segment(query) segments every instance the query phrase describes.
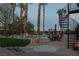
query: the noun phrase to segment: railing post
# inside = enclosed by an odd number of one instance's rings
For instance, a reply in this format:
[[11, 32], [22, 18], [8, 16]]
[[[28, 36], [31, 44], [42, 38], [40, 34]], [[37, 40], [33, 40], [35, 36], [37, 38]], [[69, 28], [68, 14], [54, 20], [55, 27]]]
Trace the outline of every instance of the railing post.
[[68, 10], [68, 16], [67, 25], [68, 29], [66, 30], [68, 30], [67, 37], [67, 48], [69, 48], [69, 3], [67, 4]]

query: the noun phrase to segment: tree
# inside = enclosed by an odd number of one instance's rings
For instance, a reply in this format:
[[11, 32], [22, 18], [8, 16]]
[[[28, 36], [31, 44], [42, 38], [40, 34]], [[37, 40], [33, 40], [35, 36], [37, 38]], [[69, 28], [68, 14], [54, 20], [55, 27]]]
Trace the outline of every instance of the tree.
[[15, 13], [16, 3], [10, 3], [12, 8], [13, 8], [13, 20], [14, 22]]
[[[16, 34], [20, 34], [20, 30], [24, 30], [22, 29], [23, 28], [21, 23], [20, 20], [14, 20], [14, 21], [11, 26], [12, 26], [13, 29], [15, 34], [16, 33]], [[34, 25], [30, 21], [29, 22], [27, 22], [27, 24], [28, 25], [26, 29], [27, 29], [28, 33], [33, 33], [35, 30], [34, 30]], [[18, 18], [17, 18], [18, 19]], [[11, 27], [10, 28], [11, 28]], [[28, 28], [28, 29], [27, 28]]]
[[12, 10], [12, 6], [11, 8], [10, 4], [5, 4], [7, 3], [4, 4], [0, 4], [0, 20], [2, 23], [3, 29], [5, 30], [5, 34], [7, 29], [9, 30], [9, 26], [11, 22], [12, 16], [12, 12], [11, 14]]
[[43, 34], [45, 31], [45, 5], [47, 5], [47, 3], [43, 3]]
[[28, 19], [28, 3], [25, 3], [24, 8], [25, 13], [24, 14], [24, 23], [23, 21], [24, 25], [23, 27], [24, 33], [26, 33], [28, 28], [26, 27], [28, 27], [27, 23]]
[[35, 31], [34, 28], [34, 24], [32, 24], [29, 20], [27, 23], [27, 26], [28, 24], [27, 29], [28, 33], [34, 32]]
[[3, 23], [4, 28], [7, 29], [8, 27], [8, 23], [9, 15], [8, 15], [10, 10], [8, 6], [7, 8], [8, 5], [4, 4], [0, 7], [0, 15], [2, 20], [1, 20]]
[[19, 23], [20, 27], [20, 31], [22, 34], [23, 26], [23, 17], [24, 5], [25, 4], [22, 3], [18, 4], [20, 8], [20, 25]]
[[24, 4], [22, 3], [19, 4], [21, 10], [20, 11], [20, 15], [22, 21], [23, 10], [24, 8]]
[[24, 35], [27, 31], [26, 27], [27, 29], [27, 21], [28, 9], [28, 4], [26, 2], [25, 4], [21, 3], [22, 4], [19, 4], [21, 9], [20, 13], [21, 11], [20, 15], [21, 19], [21, 25], [22, 23], [21, 27], [22, 25], [21, 29], [22, 27], [22, 33], [24, 33]]

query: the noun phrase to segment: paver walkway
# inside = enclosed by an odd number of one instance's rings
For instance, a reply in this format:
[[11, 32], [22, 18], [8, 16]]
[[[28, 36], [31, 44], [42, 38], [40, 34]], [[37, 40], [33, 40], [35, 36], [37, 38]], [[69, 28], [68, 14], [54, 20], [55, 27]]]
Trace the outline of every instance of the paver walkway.
[[67, 46], [66, 42], [67, 44], [66, 39], [65, 37], [67, 36], [64, 36], [63, 40], [59, 41], [51, 41], [53, 42], [50, 41], [46, 43], [40, 45], [38, 44], [39, 45], [35, 44], [37, 45], [32, 45], [32, 44], [25, 47], [20, 47], [21, 51], [9, 50], [5, 48], [0, 47], [0, 56], [79, 56], [79, 51], [75, 51], [71, 49], [69, 49], [65, 46]]

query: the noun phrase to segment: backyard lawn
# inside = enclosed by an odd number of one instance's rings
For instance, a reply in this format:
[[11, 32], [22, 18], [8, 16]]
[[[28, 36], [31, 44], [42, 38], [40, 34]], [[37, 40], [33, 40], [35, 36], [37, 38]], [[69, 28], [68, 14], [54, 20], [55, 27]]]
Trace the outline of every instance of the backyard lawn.
[[29, 44], [30, 44], [30, 40], [28, 39], [23, 39], [11, 38], [0, 38], [0, 47], [18, 47], [16, 46], [20, 47], [25, 46]]

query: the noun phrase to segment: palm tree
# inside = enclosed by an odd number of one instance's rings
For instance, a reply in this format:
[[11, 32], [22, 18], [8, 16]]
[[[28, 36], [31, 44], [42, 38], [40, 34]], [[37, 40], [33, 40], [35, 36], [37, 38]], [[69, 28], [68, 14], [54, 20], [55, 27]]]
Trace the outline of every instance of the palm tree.
[[28, 14], [28, 3], [25, 3], [24, 8], [25, 13], [24, 11], [24, 16], [23, 27], [24, 33], [28, 32], [27, 31], [27, 26]]
[[41, 6], [43, 6], [43, 33], [45, 30], [45, 5], [47, 5], [47, 3], [40, 3], [38, 6], [38, 21], [37, 28], [37, 32], [40, 33], [40, 18]]
[[41, 4], [38, 4], [38, 16], [37, 27], [37, 32], [39, 35], [40, 31], [40, 16]]
[[15, 13], [16, 3], [11, 3], [11, 7], [13, 8], [13, 20], [14, 22]]
[[47, 5], [47, 3], [44, 3], [43, 6], [43, 34], [45, 31], [45, 5]]
[[[13, 9], [13, 23], [14, 21], [15, 17], [15, 13], [16, 3], [10, 3], [10, 4]], [[12, 33], [14, 33], [14, 30], [13, 31]], [[12, 28], [14, 29], [14, 27]], [[15, 24], [13, 24], [13, 25], [14, 25]]]
[[23, 16], [24, 4], [22, 3], [19, 4], [20, 10], [20, 30], [21, 28], [20, 32], [22, 33], [23, 27]]
[[59, 21], [60, 27], [60, 32], [63, 33], [63, 31], [62, 27], [61, 22], [63, 18], [63, 11], [66, 11], [63, 9], [59, 9], [57, 12], [59, 17]]
[[22, 18], [24, 6], [24, 4], [22, 3], [19, 4], [20, 8], [20, 10], [21, 14], [20, 12], [21, 22], [22, 20], [23, 16]]

